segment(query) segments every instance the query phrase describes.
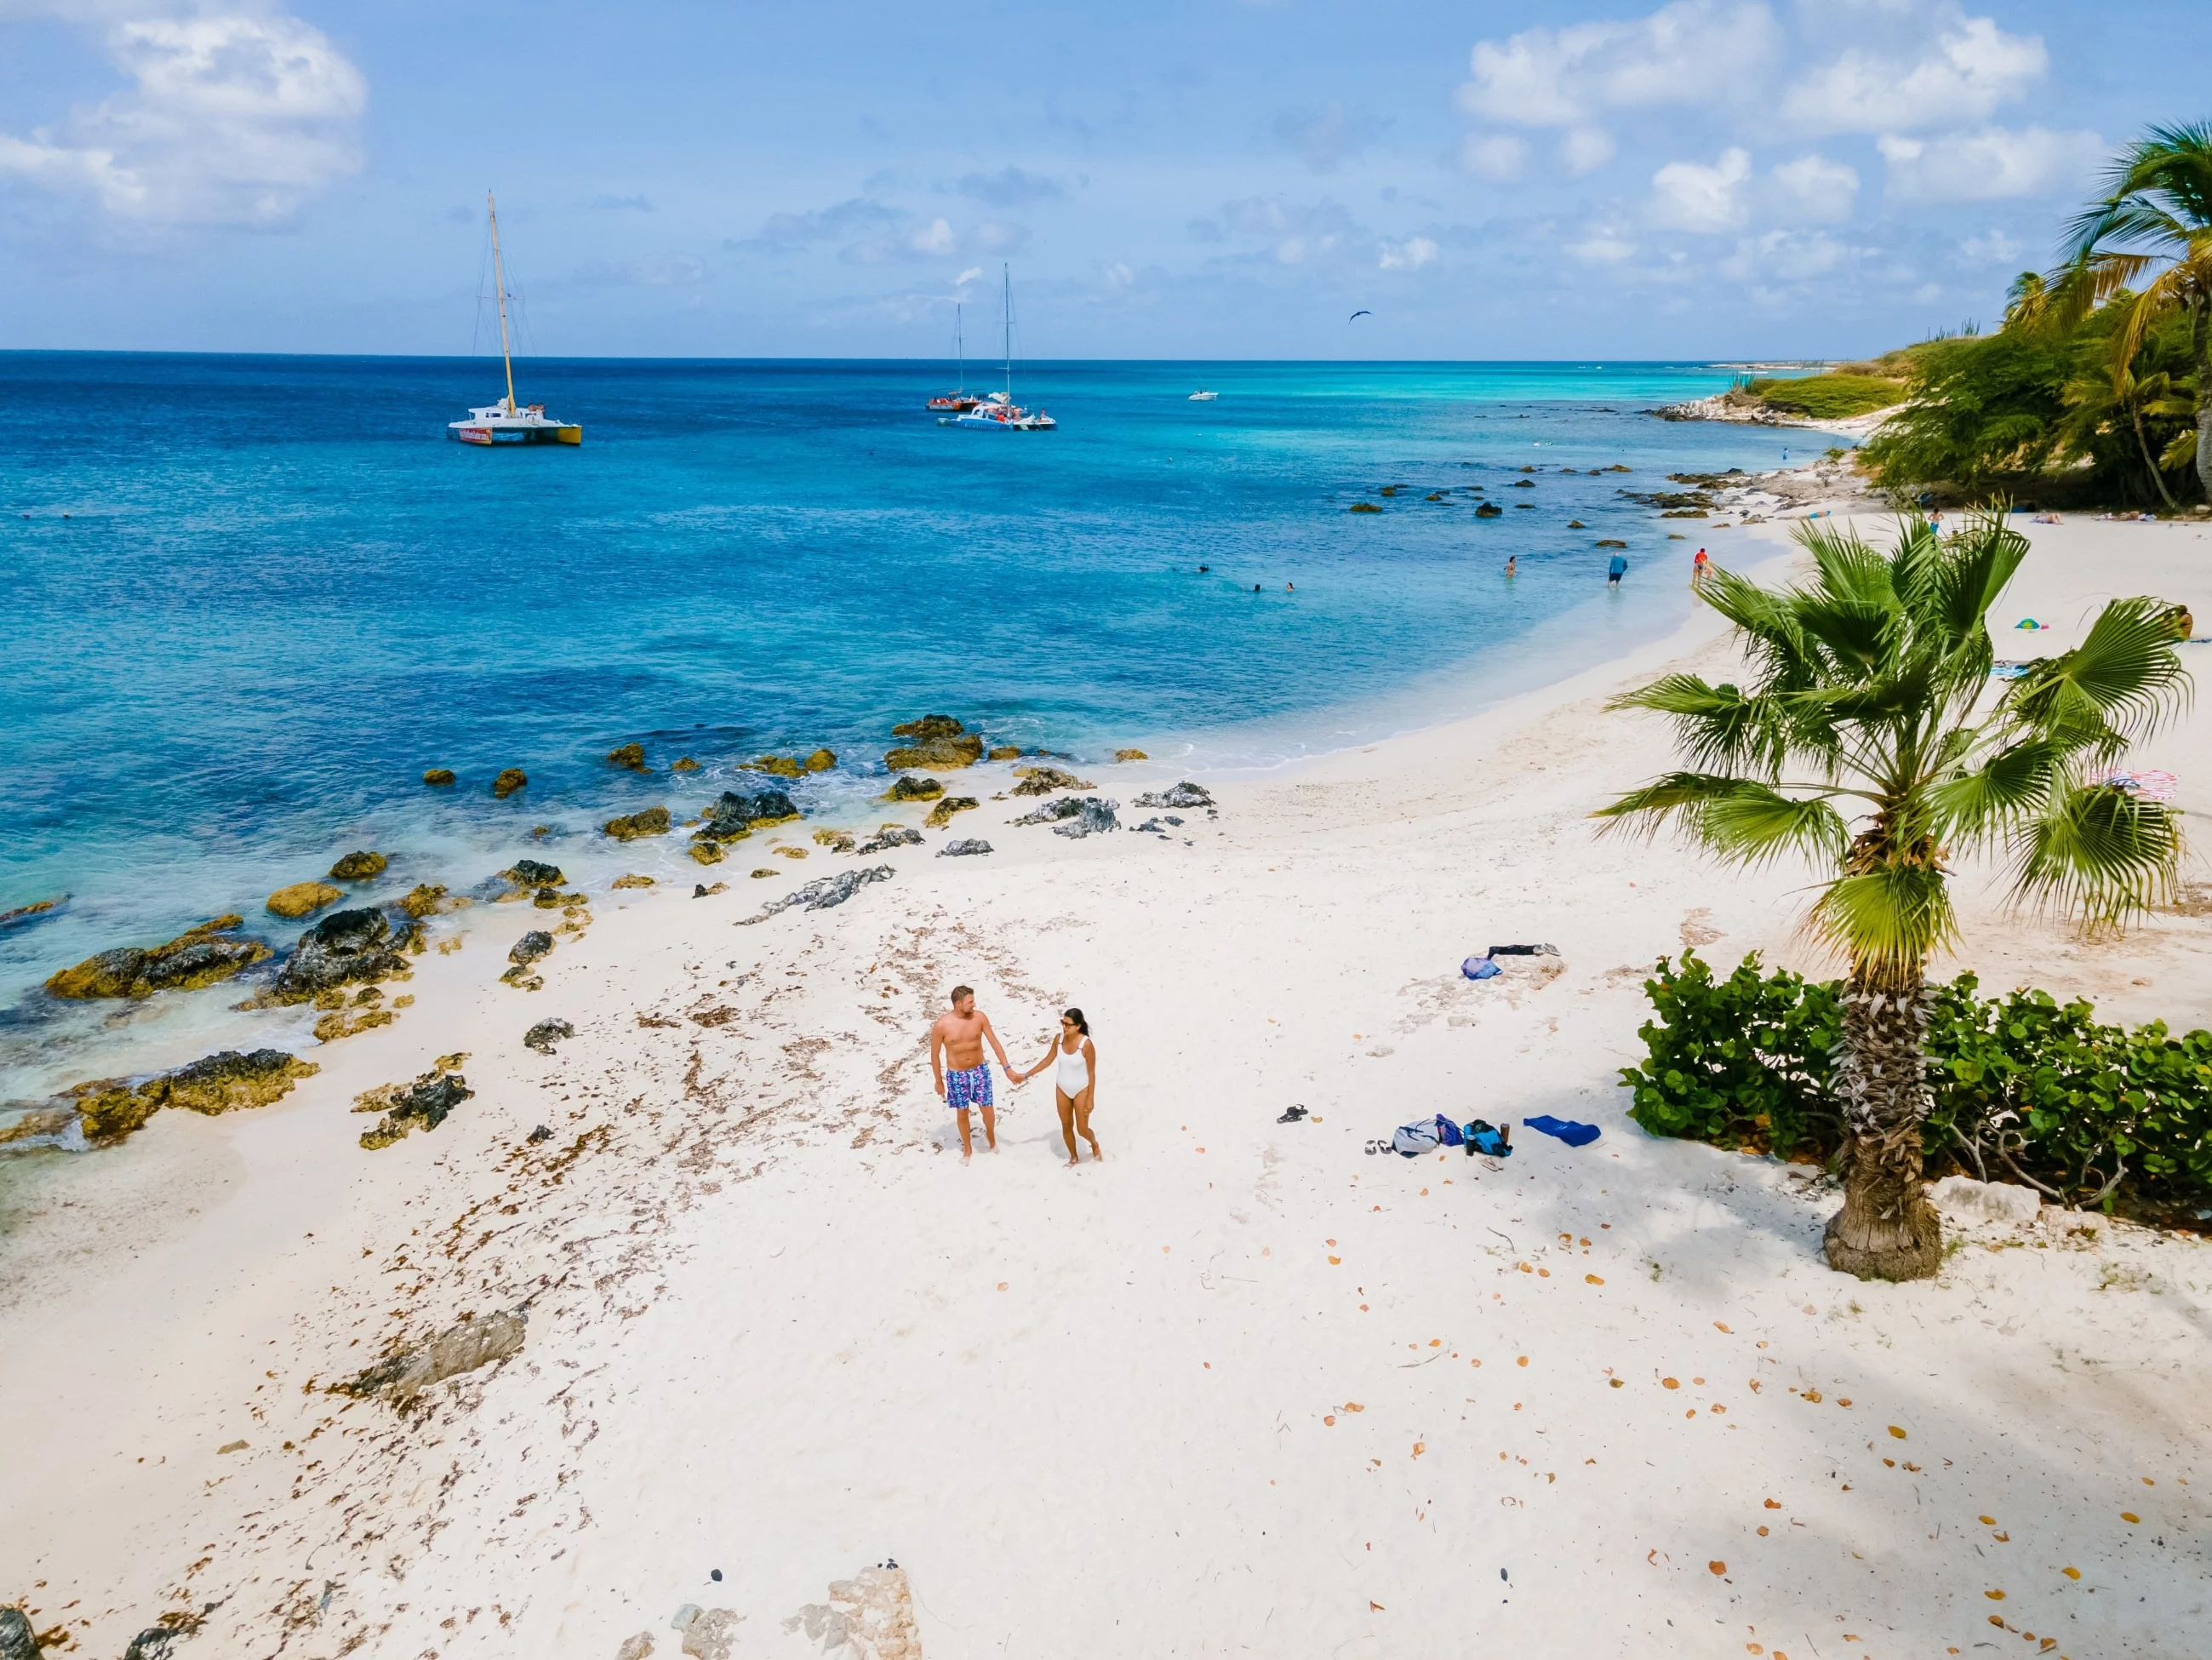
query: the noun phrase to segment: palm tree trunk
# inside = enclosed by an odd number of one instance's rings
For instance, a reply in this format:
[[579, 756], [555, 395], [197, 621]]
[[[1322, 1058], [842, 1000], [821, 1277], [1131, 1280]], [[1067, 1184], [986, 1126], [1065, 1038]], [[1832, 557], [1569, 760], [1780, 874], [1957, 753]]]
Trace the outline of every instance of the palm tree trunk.
[[2199, 295], [2192, 305], [2191, 333], [2192, 356], [2197, 379], [2197, 439], [2196, 465], [2200, 487], [2208, 501], [2212, 501], [2212, 297]]
[[[2130, 412], [2135, 433], [2138, 440], [2139, 449], [2158, 493], [2170, 511], [2178, 510], [2178, 505], [2164, 481], [2156, 459], [2149, 449], [2142, 424], [2140, 404], [2131, 405]], [[2202, 431], [2200, 428], [2200, 451], [2203, 445]]]
[[1844, 991], [1837, 1079], [1852, 1136], [1845, 1149], [1844, 1205], [1828, 1222], [1823, 1241], [1829, 1266], [1865, 1278], [1902, 1280], [1933, 1276], [1942, 1263], [1941, 1225], [1926, 1197], [1923, 1178], [1922, 1125], [1933, 1103], [1924, 1061], [1929, 1000], [1922, 974], [1872, 976], [1856, 965]]

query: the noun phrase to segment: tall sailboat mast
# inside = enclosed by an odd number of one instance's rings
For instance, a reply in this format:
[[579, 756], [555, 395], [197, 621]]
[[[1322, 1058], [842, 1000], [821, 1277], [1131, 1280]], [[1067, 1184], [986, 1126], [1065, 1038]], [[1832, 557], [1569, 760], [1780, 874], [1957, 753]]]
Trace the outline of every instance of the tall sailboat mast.
[[507, 321], [495, 200], [488, 189], [487, 198], [491, 233], [503, 357], [507, 385], [506, 412], [511, 417], [516, 413]]
[[963, 330], [963, 307], [956, 301], [956, 355], [957, 374], [956, 393], [964, 392], [964, 342]]
[[1011, 302], [1010, 265], [1002, 265], [1002, 306], [1005, 333], [1006, 388], [1007, 400], [1011, 403]]

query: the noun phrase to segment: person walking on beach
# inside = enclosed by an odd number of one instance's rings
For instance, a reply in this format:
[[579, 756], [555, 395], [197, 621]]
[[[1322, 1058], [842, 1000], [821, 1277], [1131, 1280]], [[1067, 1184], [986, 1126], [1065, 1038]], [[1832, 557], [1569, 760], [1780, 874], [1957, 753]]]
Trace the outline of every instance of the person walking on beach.
[[995, 1152], [995, 1115], [991, 1073], [982, 1049], [986, 1039], [1011, 1077], [1017, 1075], [988, 1018], [975, 1008], [972, 988], [961, 984], [951, 990], [950, 1012], [939, 1017], [930, 1030], [930, 1055], [936, 1091], [956, 1114], [964, 1160], [972, 1156], [970, 1110], [980, 1106], [988, 1147]]
[[1608, 587], [1615, 587], [1620, 585], [1627, 569], [1627, 562], [1623, 553], [1616, 551], [1609, 560], [1607, 577]]
[[1080, 1008], [1070, 1007], [1062, 1013], [1059, 1035], [1049, 1040], [1045, 1055], [1027, 1072], [1009, 1073], [1018, 1084], [1043, 1070], [1048, 1064], [1054, 1064], [1055, 1098], [1070, 1167], [1079, 1164], [1078, 1135], [1089, 1144], [1095, 1159], [1103, 1158], [1097, 1140], [1089, 1126], [1094, 1102], [1097, 1057], [1085, 1017]]
[[1693, 560], [1692, 575], [1690, 586], [1694, 589], [1699, 587], [1707, 572], [1710, 563], [1707, 550], [1702, 547], [1698, 550]]

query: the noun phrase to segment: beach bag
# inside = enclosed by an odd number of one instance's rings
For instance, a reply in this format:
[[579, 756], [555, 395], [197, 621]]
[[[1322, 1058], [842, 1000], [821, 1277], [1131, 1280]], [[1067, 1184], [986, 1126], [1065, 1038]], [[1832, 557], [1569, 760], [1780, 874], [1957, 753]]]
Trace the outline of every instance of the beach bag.
[[1512, 1149], [1498, 1128], [1485, 1121], [1478, 1119], [1467, 1125], [1465, 1134], [1466, 1144], [1471, 1152], [1499, 1158], [1511, 1156]]
[[1394, 1134], [1391, 1144], [1393, 1151], [1406, 1158], [1417, 1158], [1437, 1149], [1439, 1138], [1435, 1121], [1425, 1121], [1399, 1128]]
[[1439, 1146], [1445, 1148], [1457, 1147], [1462, 1145], [1465, 1139], [1460, 1127], [1446, 1116], [1440, 1115], [1435, 1120], [1435, 1128]]

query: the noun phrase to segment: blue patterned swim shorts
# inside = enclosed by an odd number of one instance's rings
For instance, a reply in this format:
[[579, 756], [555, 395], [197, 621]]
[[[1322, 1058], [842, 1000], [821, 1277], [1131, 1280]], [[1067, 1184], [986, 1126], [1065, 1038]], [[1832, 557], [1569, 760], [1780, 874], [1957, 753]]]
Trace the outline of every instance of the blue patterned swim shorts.
[[950, 1071], [946, 1075], [945, 1099], [949, 1109], [957, 1111], [967, 1110], [972, 1107], [992, 1107], [994, 1104], [992, 1078], [989, 1065], [988, 1061], [970, 1069]]

